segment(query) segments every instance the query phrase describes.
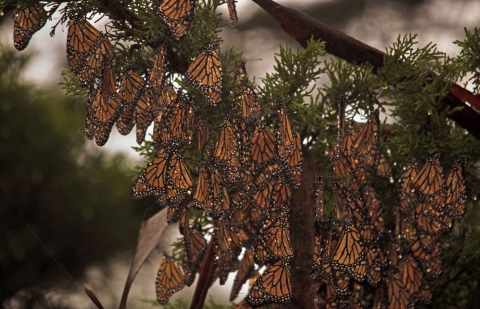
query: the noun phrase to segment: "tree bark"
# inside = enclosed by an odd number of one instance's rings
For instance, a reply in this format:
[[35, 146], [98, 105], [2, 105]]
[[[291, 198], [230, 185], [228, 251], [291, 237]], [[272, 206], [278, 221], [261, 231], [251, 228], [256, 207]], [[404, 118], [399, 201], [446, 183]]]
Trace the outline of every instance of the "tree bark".
[[314, 300], [319, 283], [311, 280], [309, 276], [313, 259], [315, 228], [315, 214], [313, 193], [315, 180], [318, 176], [317, 165], [309, 154], [308, 149], [303, 149], [302, 155], [303, 159], [302, 175], [300, 188], [292, 193], [290, 220], [289, 218], [292, 250], [294, 254], [292, 262], [291, 276], [292, 298], [291, 303], [284, 306], [283, 308], [306, 308], [311, 309], [314, 305]]

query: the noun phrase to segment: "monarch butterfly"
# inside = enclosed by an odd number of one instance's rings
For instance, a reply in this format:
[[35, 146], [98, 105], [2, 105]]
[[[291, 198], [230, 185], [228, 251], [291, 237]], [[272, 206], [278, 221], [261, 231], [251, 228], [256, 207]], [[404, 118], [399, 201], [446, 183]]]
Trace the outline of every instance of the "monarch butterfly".
[[257, 256], [257, 260], [264, 262], [280, 259], [285, 262], [290, 261], [293, 257], [293, 252], [291, 248], [289, 227], [288, 223], [281, 219], [273, 221], [268, 219], [261, 232], [260, 244], [266, 251], [262, 257]]
[[416, 178], [418, 166], [413, 163], [409, 164], [403, 168], [404, 172], [402, 176], [400, 181], [403, 192], [411, 196], [415, 196], [415, 189], [413, 188], [413, 184], [412, 179]]
[[277, 209], [283, 209], [288, 211], [290, 205], [291, 189], [288, 185], [286, 180], [279, 178], [276, 182], [274, 187], [273, 190], [273, 196], [272, 194], [273, 202], [273, 206]]
[[425, 234], [421, 234], [419, 235], [418, 236], [418, 240], [421, 246], [425, 251], [430, 253], [434, 251], [438, 243], [438, 238], [432, 235]]
[[[263, 168], [259, 168], [258, 171], [259, 172], [254, 181], [255, 186], [254, 188], [258, 190], [264, 188], [268, 185], [267, 184], [271, 182], [273, 177], [278, 177], [280, 174], [282, 170], [280, 166], [280, 165], [275, 162], [271, 162], [270, 164]], [[255, 170], [258, 166], [253, 165]]]
[[[160, 148], [165, 147], [167, 147], [173, 143], [173, 138], [168, 121], [169, 120], [160, 121], [154, 120], [153, 132], [152, 137], [154, 143], [156, 147]], [[170, 117], [170, 114], [167, 115]]]
[[349, 128], [338, 143], [339, 144], [332, 147], [331, 155], [334, 165], [334, 171], [337, 176], [343, 176], [352, 175], [356, 168], [359, 162], [353, 158], [352, 145], [357, 135], [353, 128]]
[[426, 250], [423, 248], [420, 240], [417, 240], [410, 244], [410, 250], [413, 256], [422, 266], [423, 267], [427, 266], [428, 261], [433, 260], [435, 256], [439, 256], [440, 254], [440, 246], [439, 242], [435, 242], [434, 248], [430, 252]]
[[[145, 193], [153, 193], [157, 195], [165, 194], [166, 190], [165, 187], [168, 181], [167, 176], [168, 176], [167, 169], [168, 158], [170, 154], [164, 149], [162, 149], [157, 153], [157, 157], [151, 162], [147, 166], [142, 172], [138, 178], [133, 188], [133, 198], [141, 198], [145, 196]], [[141, 184], [148, 187], [148, 191], [144, 190], [138, 192], [136, 188], [138, 187], [137, 184]]]
[[[209, 187], [208, 188], [208, 199], [207, 204], [209, 203], [211, 204], [213, 200], [221, 199], [222, 195], [224, 175], [220, 173], [220, 171], [214, 166], [209, 166], [204, 162], [205, 171], [206, 175], [202, 175], [202, 177], [210, 177], [207, 178]], [[210, 210], [212, 207], [212, 205], [206, 205], [205, 208]], [[203, 208], [200, 206], [199, 204], [199, 208]]]
[[133, 116], [135, 120], [136, 128], [136, 140], [138, 144], [142, 144], [145, 138], [146, 131], [154, 119], [154, 116], [152, 108], [152, 98], [149, 92], [144, 92], [139, 98], [135, 107], [134, 111]]
[[194, 122], [194, 102], [193, 98], [187, 95], [181, 94], [179, 96], [179, 101], [173, 110], [170, 121], [170, 131], [172, 135], [174, 142], [181, 143], [190, 143], [192, 138]]
[[229, 227], [227, 223], [223, 218], [220, 218], [214, 222], [214, 240], [217, 246], [221, 253], [216, 255], [218, 256], [222, 255], [228, 252], [229, 253], [231, 249], [231, 245], [230, 232]]
[[227, 0], [227, 5], [230, 19], [233, 24], [235, 24], [238, 22], [238, 18], [236, 8], [236, 0]]
[[355, 226], [358, 230], [360, 232], [360, 236], [364, 247], [372, 244], [376, 244], [378, 240], [378, 235], [375, 227], [373, 223], [369, 217], [365, 215], [362, 209], [353, 209], [352, 212]]
[[246, 62], [242, 60], [238, 66], [236, 70], [236, 79], [239, 84], [242, 80], [243, 80], [248, 76], [245, 65], [246, 63]]
[[363, 167], [368, 171], [370, 171], [371, 167], [375, 164], [377, 156], [378, 148], [378, 142], [377, 133], [379, 124], [378, 113], [378, 109], [370, 114], [368, 121], [356, 137], [354, 142], [352, 146], [356, 159], [363, 163]]
[[450, 215], [451, 216], [456, 219], [460, 219], [463, 215], [465, 211], [467, 197], [466, 192], [466, 186], [464, 176], [464, 165], [466, 159], [462, 158], [453, 165], [446, 178], [445, 184], [447, 188], [446, 197], [445, 203], [447, 204], [447, 210]]
[[14, 33], [13, 37], [14, 43], [15, 48], [20, 51], [26, 48], [30, 40], [34, 33], [38, 31], [46, 24], [47, 18], [47, 13], [41, 5], [38, 5], [33, 7], [22, 10], [16, 17], [14, 23]]
[[237, 138], [230, 118], [228, 116], [222, 123], [222, 131], [221, 131], [213, 153], [213, 157], [221, 161], [225, 161], [229, 162], [232, 158], [234, 154], [238, 155]]
[[232, 214], [230, 217], [231, 234], [233, 244], [238, 247], [242, 246], [243, 247], [247, 247], [251, 244], [252, 240], [243, 226], [243, 223], [235, 221], [234, 217]]
[[392, 172], [390, 164], [382, 153], [379, 153], [378, 158], [374, 166], [374, 169], [375, 175], [379, 177], [388, 179], [388, 178], [392, 177]]
[[174, 259], [165, 254], [161, 263], [156, 279], [156, 284], [157, 300], [160, 304], [164, 305], [168, 303], [168, 301], [172, 294], [180, 290], [184, 287], [184, 275]]
[[329, 308], [327, 309], [335, 308], [339, 307], [339, 301], [343, 301], [337, 297], [335, 290], [332, 284], [323, 280], [320, 284], [315, 300], [318, 305], [319, 308]]
[[189, 270], [191, 273], [190, 278], [185, 278], [185, 284], [190, 287], [195, 278], [195, 274], [200, 268], [206, 252], [207, 247], [207, 243], [204, 238], [200, 230], [196, 229], [191, 230], [189, 229], [185, 231], [184, 236], [185, 243], [186, 261], [185, 265], [187, 265]]
[[172, 182], [173, 186], [181, 190], [190, 190], [193, 186], [193, 182], [189, 170], [183, 161], [180, 155], [175, 152], [171, 157], [170, 161], [169, 170], [169, 176]]
[[423, 283], [423, 273], [418, 264], [412, 256], [408, 254], [408, 257], [403, 261], [401, 261], [399, 265], [400, 277], [404, 285], [406, 290], [412, 295], [413, 295], [419, 291]]
[[421, 194], [431, 196], [437, 196], [441, 194], [444, 188], [444, 179], [441, 164], [440, 166], [439, 156], [438, 154], [428, 159], [426, 163], [419, 169], [414, 178], [412, 178], [412, 184]]
[[330, 281], [333, 287], [334, 291], [334, 298], [335, 298], [339, 300], [346, 297], [347, 296], [351, 293], [351, 280], [350, 276], [346, 271], [340, 270], [334, 270], [336, 271], [332, 271], [332, 278]]
[[316, 241], [314, 249], [314, 254], [317, 254], [317, 259], [313, 262], [312, 266], [313, 272], [312, 270], [311, 278], [316, 280], [321, 279], [330, 283], [333, 278], [333, 270], [331, 266], [331, 251], [333, 238], [332, 221], [326, 220], [321, 223], [325, 223], [321, 227], [317, 229], [316, 234]]
[[210, 193], [208, 198], [206, 202], [205, 209], [206, 214], [216, 218], [220, 216], [228, 216], [230, 209], [230, 197], [227, 188], [221, 184], [221, 179], [223, 176], [216, 170], [211, 173], [211, 180]]
[[252, 207], [256, 209], [259, 209], [262, 213], [262, 219], [270, 207], [272, 200], [271, 198], [273, 194], [274, 187], [272, 183], [270, 181], [265, 188], [254, 191], [252, 198]]
[[280, 103], [277, 111], [278, 117], [278, 123], [277, 140], [278, 150], [281, 157], [285, 156], [294, 146], [294, 137], [291, 129], [290, 122], [288, 118], [285, 106], [283, 103]]
[[67, 46], [67, 58], [70, 69], [75, 73], [79, 73], [83, 67], [82, 62], [94, 51], [96, 46], [98, 46], [98, 42], [102, 39], [102, 34], [96, 28], [83, 18], [79, 16], [72, 16], [68, 23]]
[[397, 309], [406, 308], [410, 308], [411, 303], [410, 302], [410, 294], [406, 288], [405, 285], [397, 273], [397, 274], [386, 279], [387, 290], [388, 296], [388, 308], [393, 308]]
[[207, 200], [209, 194], [210, 180], [210, 176], [206, 165], [205, 162], [199, 172], [196, 189], [194, 196], [194, 205], [198, 208], [202, 209], [205, 208], [205, 204]]
[[287, 171], [287, 176], [290, 182], [293, 189], [299, 188], [301, 181], [302, 152], [301, 154], [302, 148], [301, 139], [299, 133], [294, 131], [293, 133], [294, 139], [293, 148], [289, 151], [288, 151], [283, 159], [287, 166], [286, 173]]
[[427, 209], [427, 205], [423, 203], [417, 204], [416, 213], [416, 218], [417, 216], [416, 225], [417, 229], [424, 232], [428, 234], [437, 236], [441, 234], [443, 230], [442, 222], [439, 220], [425, 214], [425, 209]]
[[183, 118], [184, 110], [180, 110], [183, 103], [179, 102], [177, 93], [171, 84], [166, 84], [161, 87], [160, 93], [157, 99], [155, 99], [155, 95], [150, 90], [153, 99], [152, 110], [154, 117], [154, 124], [152, 137], [157, 147], [167, 147], [173, 143], [177, 143], [179, 142], [173, 135], [171, 123], [176, 117]]
[[123, 98], [124, 104], [123, 110], [116, 124], [118, 130], [120, 134], [124, 135], [129, 134], [135, 124], [134, 119], [134, 113], [138, 101], [143, 94], [144, 90], [146, 84], [144, 80], [140, 75], [133, 71], [129, 70], [124, 74], [122, 78], [122, 82], [119, 90], [120, 96]]
[[94, 114], [94, 119], [101, 124], [113, 124], [117, 119], [121, 110], [123, 103], [122, 99], [116, 91], [116, 89], [112, 71], [110, 65], [105, 65], [103, 71], [103, 79], [102, 90], [101, 95], [97, 96], [96, 100], [93, 102]]
[[[314, 256], [313, 260], [312, 268], [315, 269], [317, 264], [321, 264], [322, 252], [323, 252], [322, 239], [323, 237], [317, 233], [315, 233], [314, 250]], [[313, 275], [313, 278], [311, 275], [312, 279], [315, 279]]]
[[217, 256], [216, 258], [216, 262], [218, 262], [215, 269], [214, 278], [211, 283], [217, 279], [215, 278], [219, 278], [219, 282], [221, 286], [225, 284], [228, 277], [229, 273], [236, 271], [238, 267], [238, 253], [231, 252], [221, 257]]
[[332, 252], [332, 265], [335, 269], [346, 270], [353, 276], [359, 276], [355, 278], [359, 278], [364, 277], [365, 273], [362, 275], [358, 275], [353, 272], [353, 267], [354, 267], [364, 261], [365, 257], [364, 247], [358, 229], [348, 220], [343, 220], [341, 227], [341, 234]]
[[252, 224], [251, 219], [251, 202], [247, 200], [241, 209], [235, 209], [233, 213], [233, 218], [237, 223], [237, 225], [241, 227], [250, 235], [256, 234], [256, 231]]
[[215, 106], [222, 100], [222, 68], [217, 53], [216, 53], [214, 44], [208, 44], [195, 61], [191, 63], [185, 75], [188, 82], [195, 88], [200, 91], [210, 105]]
[[436, 253], [438, 254], [432, 254], [432, 256], [429, 260], [425, 260], [423, 264], [422, 265], [428, 274], [433, 277], [437, 277], [440, 276], [443, 270], [442, 265], [442, 258], [440, 252]]
[[381, 202], [376, 193], [375, 189], [371, 186], [367, 186], [364, 190], [363, 197], [368, 214], [375, 227], [378, 234], [382, 234], [384, 231], [384, 223], [383, 208]]
[[[333, 168], [335, 175], [340, 176], [349, 176], [352, 172], [352, 168], [349, 161], [346, 157], [341, 154], [337, 154], [332, 156], [333, 166]], [[336, 146], [334, 146], [332, 150], [332, 152], [336, 152]]]
[[259, 100], [257, 95], [244, 79], [239, 82], [240, 94], [238, 100], [242, 112], [242, 116], [245, 120], [250, 122], [257, 118], [260, 114], [260, 105]]
[[291, 279], [290, 266], [279, 260], [266, 269], [266, 271], [255, 282], [249, 292], [246, 299], [249, 304], [253, 306], [258, 306], [264, 303], [286, 303], [290, 301], [292, 297], [291, 284]]
[[167, 73], [166, 68], [167, 70], [167, 64], [166, 59], [167, 49], [165, 41], [162, 40], [158, 48], [158, 52], [153, 64], [148, 81], [148, 86], [156, 102], [157, 101], [163, 86], [165, 78]]
[[408, 241], [415, 240], [418, 235], [416, 234], [416, 230], [414, 220], [411, 215], [406, 215], [408, 216], [401, 216], [401, 219], [400, 226], [401, 224], [400, 233], [401, 238], [405, 239]]
[[193, 15], [195, 0], [165, 0], [161, 5], [158, 10], [158, 14], [161, 20], [166, 24], [175, 40], [180, 40], [187, 32]]
[[398, 201], [400, 213], [405, 216], [407, 216], [411, 214], [416, 207], [418, 203], [418, 199], [415, 195], [411, 195], [406, 193], [402, 188], [399, 192], [398, 197]]
[[229, 300], [232, 301], [237, 297], [240, 290], [242, 286], [254, 273], [254, 251], [251, 249], [247, 249], [245, 252], [243, 257], [239, 264], [238, 271], [235, 278], [230, 295]]
[[347, 199], [348, 191], [343, 188], [342, 187], [338, 182], [334, 182], [333, 185], [333, 191], [336, 217], [342, 219], [340, 218], [349, 217], [350, 215], [350, 210], [346, 208], [347, 204]]
[[155, 120], [153, 134], [153, 139], [159, 146], [167, 146], [172, 143], [179, 144], [190, 143], [193, 131], [194, 109], [194, 102], [192, 98], [182, 94], [181, 93], [173, 106], [164, 106]]
[[[183, 208], [183, 205], [178, 205], [179, 201], [178, 200], [177, 204], [171, 204], [168, 206], [167, 213], [167, 223], [169, 224], [178, 222], [180, 220]], [[167, 191], [171, 200], [173, 196], [175, 199], [180, 199], [180, 195], [178, 190], [169, 188]], [[163, 200], [161, 197], [158, 202], [161, 204], [165, 204], [167, 200]]]
[[202, 152], [205, 146], [209, 141], [210, 135], [207, 123], [205, 119], [201, 118], [199, 118], [197, 126], [198, 130], [197, 134], [198, 142], [198, 150]]
[[154, 91], [149, 91], [151, 94], [153, 99], [152, 110], [155, 116], [155, 122], [162, 122], [163, 116], [171, 116], [169, 113], [175, 106], [178, 102], [179, 97], [175, 89], [171, 83], [165, 83], [158, 89], [159, 93], [156, 94], [152, 93]]
[[[173, 150], [168, 150], [162, 149], [157, 153], [157, 157], [147, 165], [138, 178], [133, 188], [133, 198], [141, 198], [152, 193], [163, 200], [166, 199], [170, 202], [176, 204], [181, 201], [186, 194], [193, 188], [193, 182], [187, 168], [180, 155]], [[147, 186], [148, 190], [144, 190], [137, 191], [139, 187], [143, 189], [143, 185]]]
[[189, 226], [190, 220], [189, 222], [189, 217], [188, 212], [189, 214], [189, 209], [190, 208], [186, 207], [182, 209], [182, 210], [179, 222], [179, 231], [183, 236], [185, 233], [185, 232], [190, 230], [190, 224]]
[[298, 171], [302, 170], [301, 169], [302, 157], [302, 147], [300, 133], [298, 132], [293, 131], [293, 147], [291, 151], [287, 152], [287, 154], [284, 158], [285, 161], [291, 170]]
[[73, 72], [78, 71], [80, 82], [84, 84], [89, 84], [93, 79], [99, 70], [114, 57], [113, 47], [109, 40], [105, 37], [101, 37], [92, 50], [84, 59], [80, 59], [80, 63], [74, 68]]
[[432, 295], [431, 289], [429, 285], [428, 284], [424, 284], [421, 289], [419, 293], [419, 301], [426, 304], [430, 304], [431, 303]]
[[354, 154], [355, 154], [353, 146], [355, 141], [356, 141], [358, 136], [358, 132], [352, 127], [348, 127], [350, 128], [347, 128], [344, 134], [343, 133], [341, 137], [342, 139], [340, 143], [339, 142], [340, 147], [338, 150], [340, 154], [341, 154], [347, 159], [350, 164], [352, 168], [355, 168], [359, 160], [354, 160]]
[[270, 131], [267, 126], [262, 124], [257, 126], [251, 138], [251, 155], [253, 161], [260, 164], [265, 163], [274, 158], [276, 152], [275, 149], [275, 139], [273, 135]]
[[87, 136], [87, 138], [91, 139], [95, 138], [96, 144], [99, 146], [103, 146], [108, 140], [109, 136], [113, 123], [110, 122], [106, 123], [102, 123], [98, 122], [95, 118], [95, 106], [104, 101], [103, 96], [103, 90], [100, 88], [96, 89], [91, 89], [90, 91], [89, 98], [87, 103], [86, 118], [86, 125], [85, 129]]
[[366, 268], [367, 266], [366, 278], [367, 282], [374, 287], [378, 286], [382, 278], [382, 273], [381, 262], [378, 256], [378, 250], [380, 250], [373, 247], [369, 247], [366, 251]]

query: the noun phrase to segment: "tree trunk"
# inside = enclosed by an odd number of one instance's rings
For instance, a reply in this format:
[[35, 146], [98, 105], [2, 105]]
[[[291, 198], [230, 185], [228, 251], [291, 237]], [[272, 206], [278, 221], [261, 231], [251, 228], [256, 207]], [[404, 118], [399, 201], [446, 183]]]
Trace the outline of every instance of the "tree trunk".
[[295, 190], [292, 194], [292, 203], [290, 217], [290, 231], [292, 248], [294, 255], [291, 272], [291, 282], [293, 297], [291, 303], [283, 307], [286, 308], [313, 308], [315, 295], [319, 285], [316, 281], [311, 280], [309, 276], [313, 259], [315, 224], [315, 214], [313, 192], [315, 180], [319, 175], [317, 171], [317, 166], [313, 159], [309, 154], [308, 150], [303, 149], [303, 163], [301, 185], [299, 189]]

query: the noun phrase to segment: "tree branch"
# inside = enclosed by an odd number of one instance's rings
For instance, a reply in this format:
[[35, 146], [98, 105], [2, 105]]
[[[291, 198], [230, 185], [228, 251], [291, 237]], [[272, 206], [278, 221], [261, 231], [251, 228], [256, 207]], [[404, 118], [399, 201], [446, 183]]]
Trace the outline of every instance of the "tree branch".
[[204, 304], [207, 293], [211, 284], [210, 284], [214, 275], [215, 267], [216, 269], [215, 261], [214, 242], [212, 237], [208, 246], [207, 251], [202, 268], [200, 272], [200, 276], [190, 305], [190, 309], [202, 309]]
[[301, 308], [308, 309], [312, 308], [316, 294], [320, 283], [309, 279], [310, 272], [313, 261], [315, 232], [315, 214], [314, 201], [312, 195], [314, 188], [314, 183], [318, 176], [317, 165], [307, 150], [303, 148], [302, 153], [303, 161], [302, 166], [301, 185], [299, 189], [292, 192], [291, 207], [289, 222], [290, 226], [290, 236], [292, 248], [294, 255], [292, 262], [291, 283], [293, 297], [290, 303], [284, 305], [283, 309], [296, 308]]
[[[299, 42], [305, 48], [309, 39], [314, 38], [327, 42], [326, 47], [327, 52], [349, 62], [358, 64], [369, 63], [373, 65], [375, 72], [383, 66], [383, 59], [386, 54], [355, 39], [299, 11], [281, 5], [272, 0], [252, 0], [281, 23], [282, 28], [293, 38]], [[474, 95], [469, 91], [456, 84], [452, 84], [449, 88], [449, 92], [443, 99], [443, 108], [463, 107], [462, 110], [452, 113], [448, 117], [453, 120], [468, 131], [480, 141], [480, 115], [472, 108], [464, 103], [468, 102], [476, 108], [480, 110], [480, 98]]]

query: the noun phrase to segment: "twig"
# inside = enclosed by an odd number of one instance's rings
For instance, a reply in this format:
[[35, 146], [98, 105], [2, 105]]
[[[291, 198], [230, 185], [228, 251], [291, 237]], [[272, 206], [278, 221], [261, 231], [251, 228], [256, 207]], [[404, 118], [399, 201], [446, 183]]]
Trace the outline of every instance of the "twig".
[[215, 269], [214, 256], [215, 256], [214, 249], [214, 242], [212, 237], [208, 246], [206, 256], [201, 270], [199, 279], [197, 283], [190, 307], [190, 309], [202, 309], [205, 301], [206, 295], [209, 289], [211, 281], [213, 277]]

